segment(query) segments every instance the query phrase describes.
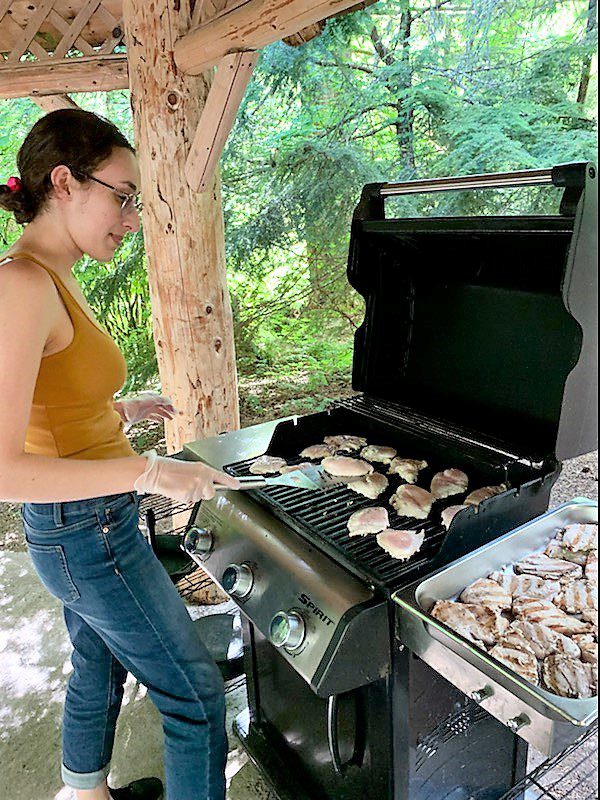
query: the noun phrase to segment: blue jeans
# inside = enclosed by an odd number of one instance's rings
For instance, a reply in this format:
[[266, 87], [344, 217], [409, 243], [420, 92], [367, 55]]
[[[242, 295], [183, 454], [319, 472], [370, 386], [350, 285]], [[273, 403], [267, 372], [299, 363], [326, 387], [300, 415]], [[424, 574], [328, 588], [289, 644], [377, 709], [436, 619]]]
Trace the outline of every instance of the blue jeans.
[[225, 800], [225, 765], [227, 754], [224, 693], [221, 675], [199, 636], [179, 594], [138, 527], [138, 500], [134, 492], [86, 500], [60, 503], [23, 504], [22, 512], [28, 549], [38, 575], [48, 591], [63, 603], [66, 625], [74, 649], [64, 708], [62, 777], [65, 784], [76, 789], [92, 789], [101, 784], [109, 773], [117, 717], [120, 709], [127, 671], [147, 687], [149, 696], [163, 718], [166, 800]]

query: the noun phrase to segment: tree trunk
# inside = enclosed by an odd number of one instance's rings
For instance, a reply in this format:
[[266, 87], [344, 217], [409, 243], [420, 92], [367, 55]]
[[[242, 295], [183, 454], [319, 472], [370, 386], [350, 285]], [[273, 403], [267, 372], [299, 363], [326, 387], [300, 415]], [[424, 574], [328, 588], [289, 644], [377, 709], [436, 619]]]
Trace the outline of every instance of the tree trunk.
[[239, 416], [232, 315], [226, 280], [223, 218], [218, 172], [211, 190], [201, 194], [193, 193], [187, 185], [184, 171], [187, 156], [209, 88], [206, 78], [181, 75], [175, 65], [173, 55], [175, 41], [190, 28], [189, 0], [123, 0], [132, 103], [137, 145], [142, 177], [143, 222], [158, 363], [163, 392], [171, 397], [180, 414], [166, 426], [168, 452], [179, 450], [184, 443], [239, 427]]
[[[577, 103], [583, 106], [586, 100], [589, 85], [592, 57], [591, 53], [584, 57], [582, 67], [577, 99]], [[585, 41], [588, 46], [592, 47], [594, 39], [594, 32], [596, 28], [597, 0], [589, 0], [586, 30]]]

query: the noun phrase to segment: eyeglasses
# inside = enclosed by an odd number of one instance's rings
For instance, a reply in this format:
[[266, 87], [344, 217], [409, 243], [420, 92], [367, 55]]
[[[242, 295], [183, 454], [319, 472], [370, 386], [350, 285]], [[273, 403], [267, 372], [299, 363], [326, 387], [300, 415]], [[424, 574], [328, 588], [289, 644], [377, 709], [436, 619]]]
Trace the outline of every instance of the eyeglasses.
[[120, 209], [122, 215], [125, 216], [135, 209], [137, 212], [141, 212], [143, 206], [139, 192], [135, 193], [127, 193], [120, 190], [114, 186], [103, 181], [91, 175], [75, 170], [71, 170], [72, 174], [78, 179], [85, 179], [93, 181], [111, 190], [121, 202]]

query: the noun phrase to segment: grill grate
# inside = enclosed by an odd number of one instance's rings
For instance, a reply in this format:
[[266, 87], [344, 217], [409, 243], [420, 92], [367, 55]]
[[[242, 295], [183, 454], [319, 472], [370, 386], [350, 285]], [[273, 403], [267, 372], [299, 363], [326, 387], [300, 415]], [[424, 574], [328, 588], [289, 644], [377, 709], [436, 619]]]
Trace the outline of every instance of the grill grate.
[[499, 800], [564, 800], [569, 797], [575, 800], [596, 800], [598, 795], [597, 760], [598, 735], [597, 722], [584, 735], [562, 752], [539, 765]]

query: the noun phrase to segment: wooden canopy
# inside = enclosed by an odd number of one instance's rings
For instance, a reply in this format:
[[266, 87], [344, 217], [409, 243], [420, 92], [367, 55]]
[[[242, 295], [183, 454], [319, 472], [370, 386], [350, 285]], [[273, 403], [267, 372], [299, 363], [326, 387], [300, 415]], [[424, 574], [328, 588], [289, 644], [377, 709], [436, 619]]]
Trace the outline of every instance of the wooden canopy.
[[232, 318], [225, 272], [224, 237], [218, 163], [261, 48], [280, 39], [295, 47], [320, 34], [327, 18], [367, 6], [376, 0], [241, 0], [9, 0], [0, 0], [0, 99], [30, 97], [46, 111], [74, 105], [69, 93], [130, 89], [141, 172], [144, 203], [143, 223], [152, 301], [155, 340], [163, 391], [170, 395], [181, 414], [166, 427], [169, 450], [180, 449], [184, 442], [238, 427], [239, 419]]

